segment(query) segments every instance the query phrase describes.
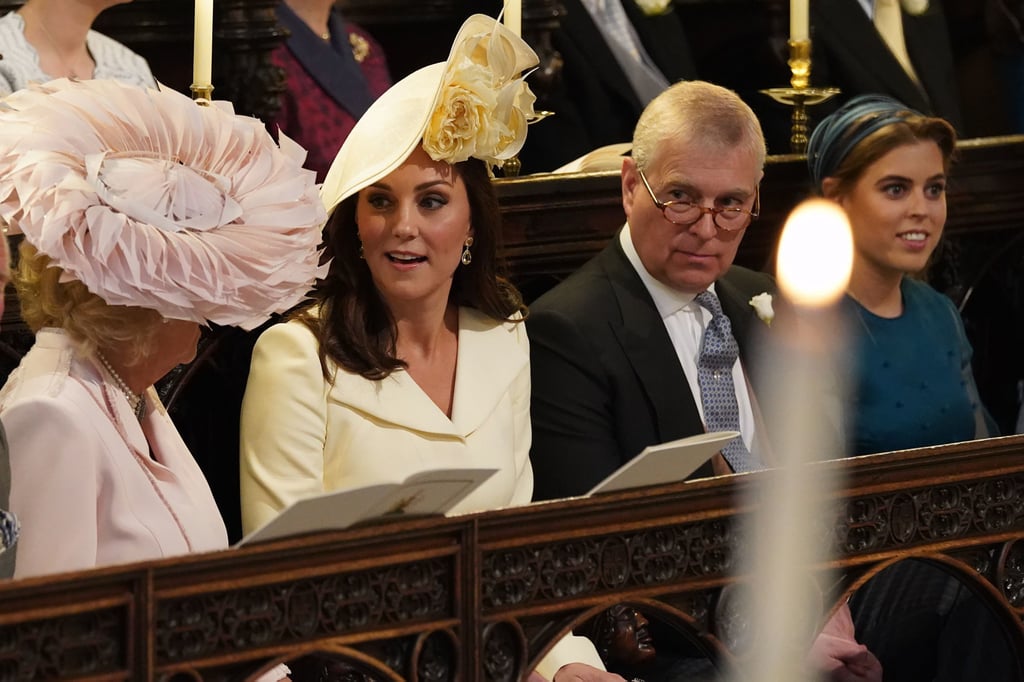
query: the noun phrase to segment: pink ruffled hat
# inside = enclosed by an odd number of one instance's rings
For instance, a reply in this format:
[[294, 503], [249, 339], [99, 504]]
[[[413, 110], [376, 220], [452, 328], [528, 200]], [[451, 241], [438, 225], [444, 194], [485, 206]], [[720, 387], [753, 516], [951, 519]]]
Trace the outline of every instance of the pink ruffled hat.
[[525, 140], [527, 124], [537, 118], [533, 108], [535, 97], [523, 79], [522, 72], [538, 64], [538, 57], [526, 42], [493, 18], [476, 13], [466, 20], [457, 35], [447, 61], [422, 68], [394, 84], [371, 106], [353, 128], [329, 169], [321, 190], [321, 197], [328, 212], [345, 199], [389, 174], [402, 164], [419, 144], [435, 160], [454, 164], [472, 157], [497, 165], [519, 153]]
[[325, 268], [319, 265], [321, 232], [326, 215], [317, 193], [314, 173], [302, 168], [306, 151], [284, 136], [279, 147], [257, 119], [235, 115], [229, 102], [200, 106], [182, 94], [168, 90], [142, 89], [109, 80], [72, 81], [61, 79], [16, 92], [0, 102], [0, 218], [64, 271], [64, 278], [79, 281], [109, 304], [150, 308], [169, 318], [254, 328], [274, 313], [284, 312], [301, 301]]

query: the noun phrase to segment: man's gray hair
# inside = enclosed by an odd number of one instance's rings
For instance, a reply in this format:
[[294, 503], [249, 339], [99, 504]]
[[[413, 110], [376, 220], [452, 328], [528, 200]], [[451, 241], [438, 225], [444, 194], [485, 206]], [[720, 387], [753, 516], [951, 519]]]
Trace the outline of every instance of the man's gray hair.
[[638, 167], [643, 170], [666, 140], [677, 139], [724, 151], [744, 145], [748, 146], [762, 169], [765, 161], [766, 147], [760, 123], [751, 108], [732, 91], [708, 82], [694, 80], [675, 83], [650, 102], [641, 115], [634, 132], [632, 155]]

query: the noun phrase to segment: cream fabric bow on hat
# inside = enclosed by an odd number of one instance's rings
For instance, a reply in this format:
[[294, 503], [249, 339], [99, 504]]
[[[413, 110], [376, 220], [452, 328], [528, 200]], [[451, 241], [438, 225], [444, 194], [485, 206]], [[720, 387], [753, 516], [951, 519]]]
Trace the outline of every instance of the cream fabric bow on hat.
[[420, 145], [435, 160], [454, 164], [472, 157], [494, 165], [517, 154], [525, 141], [527, 124], [536, 118], [533, 106], [535, 98], [523, 79], [522, 72], [538, 64], [538, 56], [521, 38], [492, 18], [477, 14], [468, 18], [458, 33], [447, 61], [422, 68], [393, 85], [366, 112], [351, 131], [328, 172], [320, 192], [327, 211], [331, 211], [341, 201], [392, 172]]

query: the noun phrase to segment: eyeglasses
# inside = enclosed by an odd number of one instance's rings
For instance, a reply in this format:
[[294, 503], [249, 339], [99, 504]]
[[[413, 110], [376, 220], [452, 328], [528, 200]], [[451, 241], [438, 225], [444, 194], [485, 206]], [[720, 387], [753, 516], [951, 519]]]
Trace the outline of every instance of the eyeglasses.
[[707, 207], [688, 201], [660, 201], [655, 195], [642, 170], [638, 170], [639, 174], [656, 207], [660, 209], [667, 221], [680, 225], [692, 225], [702, 218], [705, 213], [710, 213], [714, 224], [719, 228], [726, 231], [737, 231], [748, 225], [750, 221], [758, 217], [760, 209], [759, 192], [759, 187], [755, 186], [755, 196], [752, 210], [732, 207]]

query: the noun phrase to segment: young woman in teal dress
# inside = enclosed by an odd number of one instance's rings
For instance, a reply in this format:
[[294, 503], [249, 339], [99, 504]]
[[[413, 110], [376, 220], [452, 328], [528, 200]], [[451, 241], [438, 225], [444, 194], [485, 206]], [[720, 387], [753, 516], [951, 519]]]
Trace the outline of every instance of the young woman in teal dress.
[[956, 137], [952, 126], [943, 119], [925, 116], [890, 98], [877, 95], [857, 97], [820, 123], [809, 141], [808, 162], [815, 189], [844, 208], [851, 221], [855, 253], [852, 274], [844, 306], [852, 336], [851, 371], [853, 401], [848, 410], [851, 454], [864, 454], [949, 443], [992, 435], [971, 371], [971, 350], [959, 315], [951, 300], [915, 277], [925, 267], [941, 236], [946, 218], [946, 182]]
[[[942, 444], [993, 435], [986, 412], [979, 399], [971, 370], [971, 348], [953, 302], [914, 276], [923, 271], [942, 234], [946, 216], [946, 182], [956, 137], [952, 126], [942, 118], [927, 117], [890, 98], [870, 94], [853, 99], [819, 124], [808, 143], [808, 161], [811, 177], [819, 193], [843, 206], [850, 220], [854, 245], [854, 262], [844, 307], [851, 336], [850, 369], [852, 400], [847, 406], [850, 453], [857, 455]], [[1010, 672], [1019, 667], [998, 624], [975, 593], [963, 582], [934, 564], [910, 558], [889, 567], [862, 585], [849, 601], [858, 639], [879, 658], [886, 679], [908, 682], [970, 682], [977, 679], [1019, 679]]]

